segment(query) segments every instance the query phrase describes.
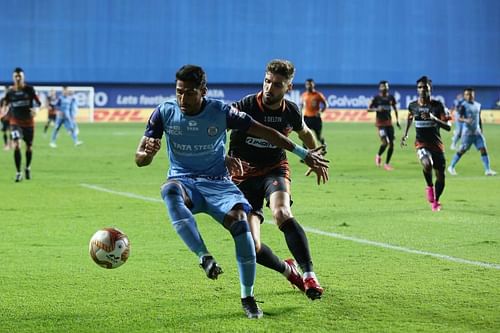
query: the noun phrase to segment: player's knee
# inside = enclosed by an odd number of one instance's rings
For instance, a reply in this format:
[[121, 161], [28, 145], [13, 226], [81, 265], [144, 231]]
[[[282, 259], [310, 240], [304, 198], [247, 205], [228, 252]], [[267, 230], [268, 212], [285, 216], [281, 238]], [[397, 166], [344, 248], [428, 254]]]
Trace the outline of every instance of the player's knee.
[[284, 206], [279, 206], [281, 207], [277, 207], [272, 210], [272, 214], [274, 219], [278, 225], [278, 226], [285, 221], [291, 218], [292, 216], [291, 212], [289, 208]]
[[484, 156], [488, 154], [486, 148], [481, 148], [479, 149], [480, 151], [481, 156]]
[[162, 198], [173, 197], [177, 197], [181, 196], [182, 198], [182, 189], [180, 184], [176, 182], [169, 181], [162, 186], [161, 190], [161, 194]]
[[261, 249], [261, 244], [260, 240], [253, 238], [255, 246], [255, 249], [256, 253], [259, 253]]
[[241, 221], [236, 221], [230, 224], [232, 225], [229, 226], [229, 230], [233, 238], [245, 233], [250, 232], [249, 226], [246, 220], [239, 220]]

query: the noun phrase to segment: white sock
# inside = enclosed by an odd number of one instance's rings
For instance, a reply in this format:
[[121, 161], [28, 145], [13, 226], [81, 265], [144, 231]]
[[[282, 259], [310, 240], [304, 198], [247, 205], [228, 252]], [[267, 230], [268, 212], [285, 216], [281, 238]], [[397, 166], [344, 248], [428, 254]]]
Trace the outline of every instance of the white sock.
[[303, 277], [304, 279], [308, 278], [312, 278], [316, 279], [316, 276], [314, 272], [304, 272]]

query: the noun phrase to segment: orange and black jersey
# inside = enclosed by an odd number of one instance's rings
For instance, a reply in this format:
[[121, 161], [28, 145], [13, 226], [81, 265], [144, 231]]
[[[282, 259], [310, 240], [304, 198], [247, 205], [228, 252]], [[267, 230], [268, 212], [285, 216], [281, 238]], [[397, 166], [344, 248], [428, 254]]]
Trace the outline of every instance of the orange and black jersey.
[[370, 109], [376, 109], [380, 107], [383, 111], [376, 111], [376, 126], [392, 126], [391, 109], [396, 103], [394, 96], [390, 95], [385, 96], [377, 95], [372, 100], [369, 106]]
[[416, 101], [411, 102], [408, 107], [409, 114], [413, 119], [416, 130], [416, 139], [415, 144], [416, 148], [426, 148], [432, 151], [444, 152], [444, 146], [440, 134], [440, 129], [437, 123], [430, 118], [429, 114], [431, 113], [438, 118], [446, 122], [449, 118], [445, 109], [442, 103], [436, 100], [431, 100], [428, 104], [421, 105]]
[[37, 96], [33, 87], [25, 84], [25, 86], [18, 90], [12, 88], [7, 91], [5, 98], [5, 100], [9, 107], [10, 113], [10, 119], [11, 125], [17, 125], [21, 126], [30, 127], [34, 126], [33, 116], [30, 109], [34, 106], [34, 101], [36, 102], [38, 107], [41, 104]]
[[[283, 166], [288, 167], [285, 150], [275, 146], [263, 139], [252, 136], [241, 130], [231, 130], [229, 153], [231, 156], [239, 158], [249, 163], [251, 167], [248, 173], [251, 173], [251, 176], [263, 174], [263, 171], [272, 168]], [[260, 93], [247, 96], [233, 105], [238, 109], [250, 115], [254, 120], [274, 129], [287, 136], [293, 131], [299, 131], [303, 129], [302, 115], [297, 105], [290, 101], [284, 100], [280, 108], [276, 110], [267, 109], [262, 102], [262, 92], [258, 92]]]

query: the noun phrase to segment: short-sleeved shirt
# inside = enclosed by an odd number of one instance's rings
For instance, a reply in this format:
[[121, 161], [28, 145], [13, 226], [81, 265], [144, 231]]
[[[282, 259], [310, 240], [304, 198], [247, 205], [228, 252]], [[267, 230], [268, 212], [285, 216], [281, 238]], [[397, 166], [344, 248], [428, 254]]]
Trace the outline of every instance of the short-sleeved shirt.
[[396, 105], [396, 101], [393, 95], [389, 95], [385, 96], [377, 95], [372, 100], [369, 106], [370, 109], [375, 108], [379, 108], [379, 107], [383, 110], [376, 112], [376, 121], [375, 125], [379, 127], [386, 126], [392, 126], [391, 108]]
[[34, 118], [31, 112], [35, 102], [39, 107], [40, 102], [37, 96], [33, 87], [28, 85], [26, 85], [18, 90], [12, 88], [8, 90], [6, 94], [5, 99], [8, 104], [10, 108], [10, 125], [17, 125], [23, 127], [34, 127]]
[[75, 97], [71, 95], [68, 96], [62, 95], [57, 99], [56, 103], [56, 107], [60, 110], [63, 117], [68, 118], [72, 118], [72, 115], [75, 114], [75, 110], [77, 109], [77, 103]]
[[431, 113], [435, 116], [443, 121], [448, 121], [449, 118], [442, 103], [436, 100], [432, 100], [427, 104], [421, 105], [416, 101], [411, 102], [408, 107], [408, 110], [413, 117], [416, 130], [416, 137], [415, 146], [417, 149], [422, 148], [426, 148], [432, 151], [440, 152], [444, 152], [444, 146], [440, 134], [440, 128], [434, 120], [430, 119], [429, 114]]
[[246, 114], [218, 100], [206, 98], [203, 102], [201, 112], [193, 116], [189, 116], [183, 113], [175, 99], [169, 100], [159, 105], [153, 112], [149, 119], [145, 133], [146, 137], [161, 139], [164, 133], [166, 136], [167, 148], [170, 164], [168, 178], [183, 177], [229, 177], [225, 162], [226, 129], [235, 129], [244, 132], [251, 126], [252, 118]]
[[472, 135], [481, 134], [480, 120], [481, 104], [476, 101], [469, 102], [465, 101], [460, 104], [458, 111], [461, 118], [471, 119], [472, 121], [471, 123], [463, 122], [463, 135]]
[[[288, 169], [288, 163], [285, 150], [275, 146], [263, 139], [252, 136], [245, 132], [240, 130], [233, 130], [230, 137], [230, 143], [229, 154], [234, 157], [240, 158], [250, 164], [250, 168], [244, 170], [244, 176], [233, 175], [233, 181], [240, 182], [249, 177], [258, 176], [265, 174], [270, 170], [278, 167], [282, 167]], [[293, 131], [301, 131], [303, 127], [302, 115], [297, 105], [291, 101], [283, 100], [281, 107], [276, 110], [271, 110], [265, 107], [262, 101], [262, 91], [257, 94], [249, 95], [234, 104], [237, 109], [246, 113], [258, 122], [274, 129], [286, 136], [287, 136]]]
[[317, 91], [310, 92], [306, 91], [301, 95], [301, 99], [304, 107], [304, 117], [317, 117], [320, 110], [321, 104], [328, 105], [325, 96], [321, 93]]

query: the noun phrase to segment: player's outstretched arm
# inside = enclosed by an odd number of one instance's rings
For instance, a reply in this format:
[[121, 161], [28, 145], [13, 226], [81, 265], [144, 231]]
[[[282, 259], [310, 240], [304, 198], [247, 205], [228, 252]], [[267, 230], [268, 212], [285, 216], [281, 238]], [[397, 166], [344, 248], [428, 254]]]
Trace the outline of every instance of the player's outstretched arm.
[[156, 153], [160, 150], [161, 146], [161, 139], [150, 138], [145, 136], [143, 136], [140, 141], [135, 155], [135, 159], [136, 165], [140, 167], [150, 165]]
[[439, 127], [443, 128], [444, 130], [449, 131], [451, 130], [451, 123], [448, 121], [444, 121], [435, 116], [434, 114], [430, 113], [429, 116], [431, 119], [437, 123]]

